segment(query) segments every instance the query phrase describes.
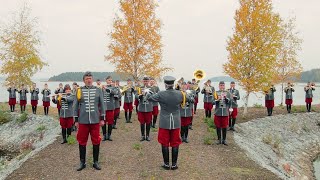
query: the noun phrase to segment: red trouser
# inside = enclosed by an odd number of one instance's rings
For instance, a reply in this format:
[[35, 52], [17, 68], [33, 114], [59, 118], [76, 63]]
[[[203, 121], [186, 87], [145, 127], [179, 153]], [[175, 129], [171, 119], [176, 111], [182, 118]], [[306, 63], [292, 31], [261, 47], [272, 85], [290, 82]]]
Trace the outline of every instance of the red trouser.
[[237, 118], [238, 112], [238, 108], [233, 108], [233, 110], [230, 114], [230, 117], [234, 119]]
[[273, 108], [274, 106], [274, 100], [265, 100], [265, 107], [269, 108]]
[[141, 124], [145, 124], [145, 123], [147, 124], [151, 124], [152, 118], [152, 112], [138, 112], [138, 119], [140, 123]]
[[60, 124], [62, 128], [71, 128], [73, 124], [73, 117], [69, 117], [65, 118], [60, 117]]
[[27, 102], [26, 100], [20, 100], [20, 106], [26, 106]]
[[91, 140], [93, 145], [99, 145], [101, 140], [100, 133], [100, 127], [99, 123], [97, 124], [79, 124], [79, 130], [78, 128], [77, 138], [79, 145], [86, 146], [87, 144], [89, 134], [90, 134]]
[[189, 126], [190, 125], [192, 121], [192, 117], [181, 117], [181, 126]]
[[159, 114], [159, 110], [158, 106], [153, 106], [152, 116], [153, 114], [153, 116], [157, 116]]
[[114, 117], [118, 116], [120, 113], [120, 108], [116, 108], [114, 111]]
[[114, 123], [114, 110], [107, 110], [106, 113], [106, 119], [105, 123], [109, 125], [113, 125]]
[[50, 107], [50, 101], [43, 101], [43, 106], [46, 107]]
[[124, 106], [123, 107], [126, 112], [128, 112], [126, 111], [132, 112], [133, 108], [133, 103], [132, 102], [130, 103], [124, 103]]
[[177, 147], [182, 143], [180, 135], [180, 128], [176, 129], [170, 129], [172, 130], [159, 128], [158, 137], [158, 142], [163, 145], [161, 146], [170, 147]]
[[37, 106], [38, 104], [38, 100], [31, 100], [31, 105], [33, 106]]
[[16, 104], [16, 98], [9, 98], [9, 105], [11, 106]]
[[214, 122], [217, 128], [227, 128], [229, 124], [229, 120], [228, 116], [216, 116], [215, 114], [214, 118]]
[[285, 104], [288, 105], [292, 105], [293, 101], [293, 99], [286, 99]]
[[306, 98], [305, 102], [308, 104], [311, 104], [313, 99], [311, 98]]
[[205, 102], [204, 103], [204, 109], [207, 111], [211, 110], [209, 111], [211, 111], [213, 107], [213, 103]]

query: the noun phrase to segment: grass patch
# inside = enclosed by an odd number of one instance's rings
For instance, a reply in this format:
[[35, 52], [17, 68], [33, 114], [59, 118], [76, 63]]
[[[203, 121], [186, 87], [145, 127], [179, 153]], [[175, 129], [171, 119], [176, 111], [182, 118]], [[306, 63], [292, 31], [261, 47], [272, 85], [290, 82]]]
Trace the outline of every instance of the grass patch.
[[153, 128], [152, 127], [151, 132], [158, 132], [158, 129], [157, 128]]
[[25, 111], [24, 114], [23, 112], [17, 120], [20, 124], [21, 123], [25, 122], [28, 118], [28, 115]]
[[256, 103], [252, 105], [254, 106], [252, 107], [257, 108], [263, 108], [263, 105], [261, 104]]
[[40, 125], [40, 127], [39, 125], [37, 129], [35, 129], [39, 132], [43, 132], [42, 131], [46, 130], [46, 129], [45, 125]]
[[204, 139], [204, 144], [207, 145], [212, 145], [213, 143], [213, 137], [211, 136], [206, 136]]
[[134, 143], [133, 145], [133, 149], [138, 150], [142, 150], [142, 144], [138, 143]]
[[0, 110], [0, 125], [7, 123], [11, 121], [11, 117], [10, 113]]
[[67, 138], [67, 144], [71, 145], [76, 144], [77, 141], [75, 136], [71, 135]]

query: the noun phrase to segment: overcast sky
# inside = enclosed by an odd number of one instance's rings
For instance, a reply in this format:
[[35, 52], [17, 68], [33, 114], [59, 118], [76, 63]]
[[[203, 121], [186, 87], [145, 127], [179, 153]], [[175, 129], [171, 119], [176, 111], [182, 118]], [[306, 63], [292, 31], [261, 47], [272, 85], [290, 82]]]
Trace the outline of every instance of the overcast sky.
[[[114, 67], [103, 60], [108, 53], [107, 45], [109, 44], [109, 39], [107, 33], [111, 31], [113, 19], [119, 11], [119, 4], [117, 0], [29, 0], [30, 4], [33, 11], [33, 15], [39, 18], [44, 44], [41, 50], [42, 58], [51, 65], [35, 75], [39, 78], [49, 77], [67, 71], [113, 71]], [[193, 71], [197, 69], [202, 69], [206, 72], [208, 77], [223, 75], [222, 64], [227, 61], [226, 41], [228, 36], [232, 35], [234, 24], [234, 17], [235, 11], [239, 6], [238, 0], [159, 0], [159, 6], [157, 13], [163, 24], [162, 32], [163, 52], [163, 60], [164, 64], [174, 68], [174, 71], [167, 73], [178, 77], [192, 78]], [[320, 0], [274, 0], [274, 7], [276, 12], [279, 12], [282, 17], [296, 16], [297, 22], [297, 27], [303, 40], [302, 49], [299, 58], [304, 69], [320, 68], [319, 62], [320, 52], [319, 48], [320, 36], [320, 16], [319, 14]], [[0, 0], [0, 22], [4, 22], [9, 18], [11, 13], [17, 10], [23, 1], [19, 0]]]

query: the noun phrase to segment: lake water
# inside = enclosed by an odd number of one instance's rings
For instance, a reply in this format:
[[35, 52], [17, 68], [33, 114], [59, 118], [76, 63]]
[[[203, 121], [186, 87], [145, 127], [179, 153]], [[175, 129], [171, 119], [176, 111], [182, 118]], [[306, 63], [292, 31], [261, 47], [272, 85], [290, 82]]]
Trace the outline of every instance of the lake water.
[[[293, 105], [304, 105], [305, 103], [305, 94], [304, 89], [305, 83], [303, 84], [296, 84], [294, 88], [295, 88]], [[250, 95], [249, 102], [249, 106], [253, 106], [255, 104], [259, 104], [264, 105], [264, 95], [260, 93], [256, 93], [258, 94], [254, 94]], [[52, 92], [53, 91], [58, 87], [59, 82], [47, 82], [35, 81], [37, 84], [37, 86], [40, 90], [43, 89], [45, 83], [48, 83], [49, 88]], [[3, 81], [0, 80], [0, 102], [7, 102], [8, 100], [8, 93], [5, 87], [2, 86], [3, 82]], [[275, 104], [278, 105], [281, 103], [281, 87], [279, 84], [277, 87], [276, 85], [277, 92], [275, 92]], [[313, 101], [314, 104], [319, 104], [320, 102], [320, 89], [316, 89], [314, 92], [314, 96]], [[236, 89], [239, 89], [241, 98], [243, 98], [238, 101], [238, 103], [240, 107], [244, 105], [243, 97], [245, 93], [241, 87], [237, 85]], [[200, 94], [198, 107], [199, 109], [203, 109], [203, 96]], [[160, 82], [158, 84], [160, 88], [160, 90], [164, 90], [164, 83]], [[212, 84], [217, 90], [218, 86], [218, 82], [213, 82]], [[69, 83], [68, 84], [72, 85], [72, 82], [63, 82], [63, 84]], [[85, 84], [82, 82], [77, 82], [81, 86]], [[121, 81], [120, 85], [125, 85], [126, 83]], [[28, 97], [28, 104], [30, 104], [30, 97]], [[39, 100], [39, 105], [42, 105], [42, 101], [40, 101]], [[226, 83], [226, 87], [229, 87], [229, 83]], [[41, 100], [42, 96], [40, 93], [40, 100]], [[52, 103], [51, 104], [52, 106], [56, 106]]]
[[317, 180], [320, 180], [320, 157], [318, 157], [313, 163], [314, 166], [315, 176]]

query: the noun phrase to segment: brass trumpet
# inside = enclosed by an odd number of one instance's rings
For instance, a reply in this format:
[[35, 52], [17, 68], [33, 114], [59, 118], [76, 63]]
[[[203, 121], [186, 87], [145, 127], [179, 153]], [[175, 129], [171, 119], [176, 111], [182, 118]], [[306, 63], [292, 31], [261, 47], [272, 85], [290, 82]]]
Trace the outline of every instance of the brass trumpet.
[[193, 75], [196, 80], [199, 81], [205, 78], [206, 76], [205, 72], [203, 70], [197, 69], [199, 70], [194, 71]]

